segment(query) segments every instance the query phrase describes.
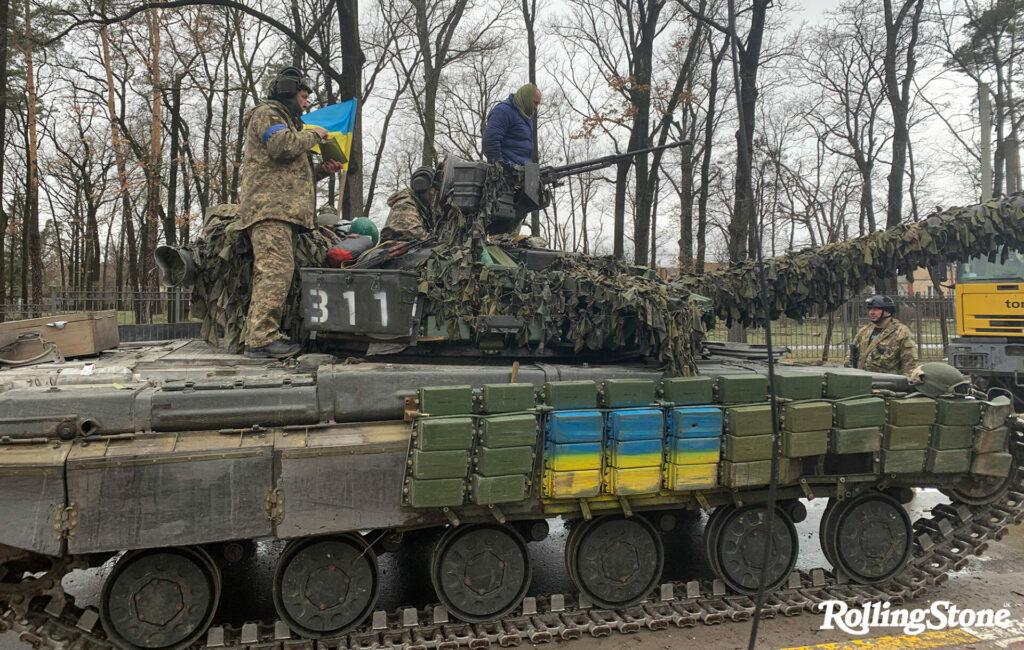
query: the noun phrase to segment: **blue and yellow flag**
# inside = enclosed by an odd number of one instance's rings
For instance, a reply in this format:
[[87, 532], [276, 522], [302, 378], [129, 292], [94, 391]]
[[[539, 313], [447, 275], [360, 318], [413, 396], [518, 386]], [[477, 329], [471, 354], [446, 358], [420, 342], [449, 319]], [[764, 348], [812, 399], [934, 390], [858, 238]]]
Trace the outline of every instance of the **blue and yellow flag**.
[[[347, 170], [358, 100], [354, 98], [348, 101], [319, 108], [304, 115], [302, 119], [307, 128], [311, 126], [318, 126], [327, 130], [329, 135], [338, 145], [345, 158], [343, 168]], [[320, 153], [319, 145], [312, 148], [314, 152]]]

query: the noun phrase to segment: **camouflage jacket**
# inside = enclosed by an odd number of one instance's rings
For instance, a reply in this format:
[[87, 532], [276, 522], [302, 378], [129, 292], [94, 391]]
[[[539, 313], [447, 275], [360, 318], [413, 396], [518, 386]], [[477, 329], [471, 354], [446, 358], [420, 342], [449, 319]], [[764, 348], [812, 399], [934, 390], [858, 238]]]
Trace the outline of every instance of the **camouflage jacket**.
[[264, 219], [277, 219], [311, 230], [315, 225], [315, 197], [314, 180], [318, 174], [309, 149], [321, 140], [314, 130], [302, 131], [302, 121], [291, 116], [283, 104], [269, 99], [247, 112], [243, 119], [244, 150], [240, 183], [241, 202], [240, 211], [241, 219], [240, 228], [246, 228]]
[[428, 225], [422, 215], [426, 210], [421, 204], [410, 188], [396, 192], [386, 200], [390, 210], [385, 224], [380, 234], [381, 241], [394, 240], [425, 240], [429, 235]]
[[875, 328], [875, 324], [869, 323], [858, 331], [854, 339], [857, 350], [857, 368], [869, 371], [908, 375], [917, 365], [917, 346], [909, 328], [894, 318], [872, 341], [871, 335]]

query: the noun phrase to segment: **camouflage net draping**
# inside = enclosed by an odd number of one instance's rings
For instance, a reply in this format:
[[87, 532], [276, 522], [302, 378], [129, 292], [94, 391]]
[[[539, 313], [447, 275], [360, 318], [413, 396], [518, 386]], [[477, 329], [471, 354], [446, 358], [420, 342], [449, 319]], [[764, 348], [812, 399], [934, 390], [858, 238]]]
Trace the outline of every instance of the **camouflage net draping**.
[[[863, 237], [795, 252], [765, 261], [771, 318], [775, 319], [784, 314], [797, 320], [807, 316], [816, 308], [833, 310], [881, 277], [910, 273], [917, 268], [966, 261], [973, 257], [987, 256], [992, 260], [1005, 255], [1009, 249], [1024, 249], [1024, 194], [1017, 194], [976, 205], [952, 208], [933, 214], [921, 222], [904, 224]], [[680, 284], [691, 291], [711, 299], [716, 316], [730, 323], [737, 321], [745, 325], [763, 322], [757, 264], [752, 259], [715, 272], [681, 278]]]

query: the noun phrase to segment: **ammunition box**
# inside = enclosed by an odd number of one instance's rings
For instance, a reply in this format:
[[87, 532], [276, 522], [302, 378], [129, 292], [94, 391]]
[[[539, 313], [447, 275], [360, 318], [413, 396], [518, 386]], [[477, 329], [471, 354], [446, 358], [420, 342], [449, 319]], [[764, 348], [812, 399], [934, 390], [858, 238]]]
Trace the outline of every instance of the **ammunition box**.
[[489, 448], [483, 446], [477, 451], [475, 473], [488, 477], [513, 474], [528, 474], [532, 472], [534, 465], [534, 459], [533, 448], [528, 446], [518, 447]]
[[770, 404], [752, 406], [734, 407], [726, 409], [726, 432], [737, 436], [770, 434], [772, 430], [772, 413]]
[[887, 416], [887, 423], [898, 426], [932, 425], [935, 421], [937, 408], [935, 400], [923, 397], [892, 399], [886, 400]]
[[467, 385], [461, 386], [437, 387], [421, 387], [417, 391], [419, 412], [425, 415], [436, 416], [448, 415], [469, 414], [473, 412], [473, 392], [471, 387]]
[[607, 415], [606, 431], [609, 438], [617, 440], [639, 440], [655, 438], [659, 439], [663, 436], [664, 430], [663, 412], [659, 409], [649, 408], [611, 411]]
[[686, 377], [667, 378], [662, 381], [663, 395], [663, 400], [678, 405], [692, 405], [709, 404], [713, 402], [713, 382], [710, 377], [702, 376]]
[[411, 506], [417, 508], [455, 506], [462, 505], [465, 488], [465, 480], [460, 478], [455, 479], [411, 480], [409, 487], [409, 501]]
[[1007, 444], [1009, 437], [1009, 431], [1006, 426], [993, 429], [989, 429], [973, 428], [973, 449], [976, 453], [981, 454], [995, 452], [1004, 452], [1008, 450]]
[[526, 492], [526, 477], [522, 475], [509, 475], [489, 477], [473, 474], [471, 482], [472, 503], [479, 505], [518, 502], [524, 499]]
[[[770, 482], [771, 464], [770, 459], [751, 462], [736, 462], [724, 461], [721, 465], [721, 481], [724, 486], [735, 488], [766, 485]], [[778, 484], [789, 484], [795, 482], [800, 476], [802, 472], [802, 461], [779, 457], [778, 462]]]
[[970, 473], [987, 476], [1002, 477], [1008, 476], [1013, 462], [1013, 455], [1007, 452], [994, 452], [990, 453], [976, 454], [973, 459], [971, 465]]
[[994, 429], [1004, 425], [1012, 410], [1012, 406], [1008, 397], [1001, 396], [989, 401], [983, 402], [982, 409], [982, 413], [980, 425], [986, 429]]
[[896, 426], [887, 423], [883, 428], [883, 440], [882, 445], [884, 449], [897, 450], [923, 449], [927, 448], [931, 434], [931, 427], [926, 425], [904, 426]]
[[972, 399], [938, 398], [936, 402], [937, 406], [936, 422], [945, 425], [976, 425], [981, 418], [981, 411], [982, 401]]
[[720, 455], [720, 437], [707, 438], [670, 438], [666, 441], [668, 462], [679, 465], [700, 465], [718, 462]]
[[662, 482], [660, 466], [645, 467], [624, 469], [610, 468], [607, 474], [609, 493], [618, 496], [623, 496], [658, 493], [660, 491]]
[[671, 408], [667, 413], [668, 421], [668, 435], [681, 438], [703, 438], [721, 435], [724, 417], [721, 409], [712, 407]]
[[834, 404], [835, 424], [837, 428], [850, 429], [874, 426], [879, 426], [885, 423], [885, 402], [882, 398], [867, 397], [863, 398], [839, 401]]
[[827, 430], [832, 427], [833, 419], [833, 408], [831, 403], [822, 401], [818, 402], [788, 403], [782, 407], [783, 429], [794, 432], [817, 431]]
[[536, 416], [528, 414], [521, 414], [517, 415], [491, 416], [479, 418], [478, 424], [481, 434], [481, 443], [488, 448], [513, 447], [535, 444], [537, 439], [537, 421]]
[[670, 463], [667, 467], [666, 474], [666, 488], [675, 491], [683, 491], [716, 488], [718, 475], [718, 463], [688, 465], [678, 465]]
[[828, 452], [828, 430], [820, 431], [803, 431], [799, 432], [785, 431], [781, 432], [782, 442], [781, 452], [784, 457], [797, 458], [824, 454]]
[[833, 429], [831, 437], [831, 449], [834, 454], [852, 454], [878, 451], [881, 447], [882, 434], [879, 427], [863, 427], [852, 429]]
[[417, 479], [431, 479], [464, 478], [467, 472], [469, 457], [469, 452], [465, 450], [439, 451], [423, 451], [414, 449], [412, 453], [412, 467], [413, 477]]
[[737, 375], [724, 375], [717, 378], [718, 401], [722, 403], [744, 403], [765, 401], [767, 394], [767, 377], [754, 374], [741, 374]]
[[650, 440], [635, 440], [625, 441], [615, 440], [609, 441], [610, 465], [616, 468], [632, 468], [659, 465], [662, 459], [662, 447], [660, 438]]
[[932, 428], [931, 440], [929, 446], [933, 448], [942, 450], [951, 449], [970, 449], [973, 441], [973, 435], [971, 426], [961, 425], [954, 425], [934, 424]]
[[473, 420], [469, 417], [450, 417], [432, 418], [420, 418], [415, 422], [416, 433], [415, 448], [425, 451], [466, 450], [471, 447], [473, 436]]
[[482, 388], [482, 410], [487, 413], [502, 413], [524, 411], [535, 407], [535, 397], [533, 384], [527, 383], [517, 383], [515, 384], [485, 384]]
[[548, 442], [569, 443], [600, 442], [602, 438], [604, 420], [602, 412], [594, 410], [588, 411], [567, 411], [553, 412], [548, 416], [546, 425]]
[[826, 372], [824, 382], [824, 396], [829, 398], [838, 399], [861, 396], [872, 395], [872, 380], [870, 375], [856, 372]]
[[592, 409], [597, 407], [597, 388], [595, 382], [588, 380], [574, 380], [572, 381], [561, 381], [545, 382], [543, 391], [544, 403], [555, 409]]
[[918, 473], [923, 471], [927, 453], [927, 449], [899, 450], [894, 450], [883, 448], [880, 453], [881, 459], [881, 469], [882, 473]]
[[546, 498], [578, 498], [595, 497], [600, 494], [601, 486], [601, 472], [598, 468], [594, 470], [566, 471], [545, 471], [543, 479], [543, 493]]
[[548, 445], [545, 451], [544, 459], [545, 467], [558, 472], [585, 470], [599, 470], [602, 465], [602, 458], [603, 452], [601, 443], [558, 444]]
[[639, 379], [608, 379], [603, 384], [602, 395], [604, 407], [612, 408], [650, 406], [655, 400], [655, 384], [653, 380]]
[[745, 462], [761, 460], [770, 458], [772, 453], [772, 435], [744, 436], [736, 436], [727, 434], [724, 438], [722, 453], [724, 459], [735, 462]]
[[949, 449], [947, 450], [929, 449], [926, 463], [926, 471], [934, 473], [965, 473], [969, 471], [971, 466], [971, 451], [968, 449]]
[[822, 376], [813, 373], [790, 370], [776, 370], [774, 374], [776, 393], [777, 397], [792, 400], [805, 400], [822, 398]]

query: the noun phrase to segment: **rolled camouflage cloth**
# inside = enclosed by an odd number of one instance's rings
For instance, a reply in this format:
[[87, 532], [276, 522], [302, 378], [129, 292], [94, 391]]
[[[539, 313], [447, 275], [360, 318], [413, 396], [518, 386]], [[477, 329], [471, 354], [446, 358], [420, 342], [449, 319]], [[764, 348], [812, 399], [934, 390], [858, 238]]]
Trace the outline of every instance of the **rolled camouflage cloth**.
[[[192, 292], [190, 316], [202, 321], [201, 337], [213, 346], [222, 346], [234, 352], [241, 351], [244, 341], [244, 327], [251, 292], [253, 256], [248, 237], [243, 229], [238, 227], [238, 205], [222, 204], [208, 210], [200, 240], [184, 247], [192, 254], [199, 271]], [[295, 257], [296, 269], [303, 267], [320, 267], [324, 265], [327, 251], [332, 243], [318, 230], [299, 233], [295, 239]], [[281, 330], [297, 341], [303, 337], [301, 307], [299, 299], [301, 279], [299, 274], [295, 272], [282, 318]]]
[[[1024, 250], [1024, 194], [1015, 194], [980, 204], [937, 211], [920, 222], [900, 225], [859, 238], [791, 253], [765, 261], [769, 289], [770, 319], [784, 315], [800, 320], [818, 309], [832, 311], [880, 278], [912, 273], [916, 268], [927, 268], [987, 256], [990, 261], [1004, 260], [1010, 250]], [[715, 315], [730, 324], [735, 321], [747, 325], [763, 322], [757, 266], [754, 261], [745, 261], [722, 270], [697, 276], [686, 276], [680, 279], [681, 286], [712, 299]]]

